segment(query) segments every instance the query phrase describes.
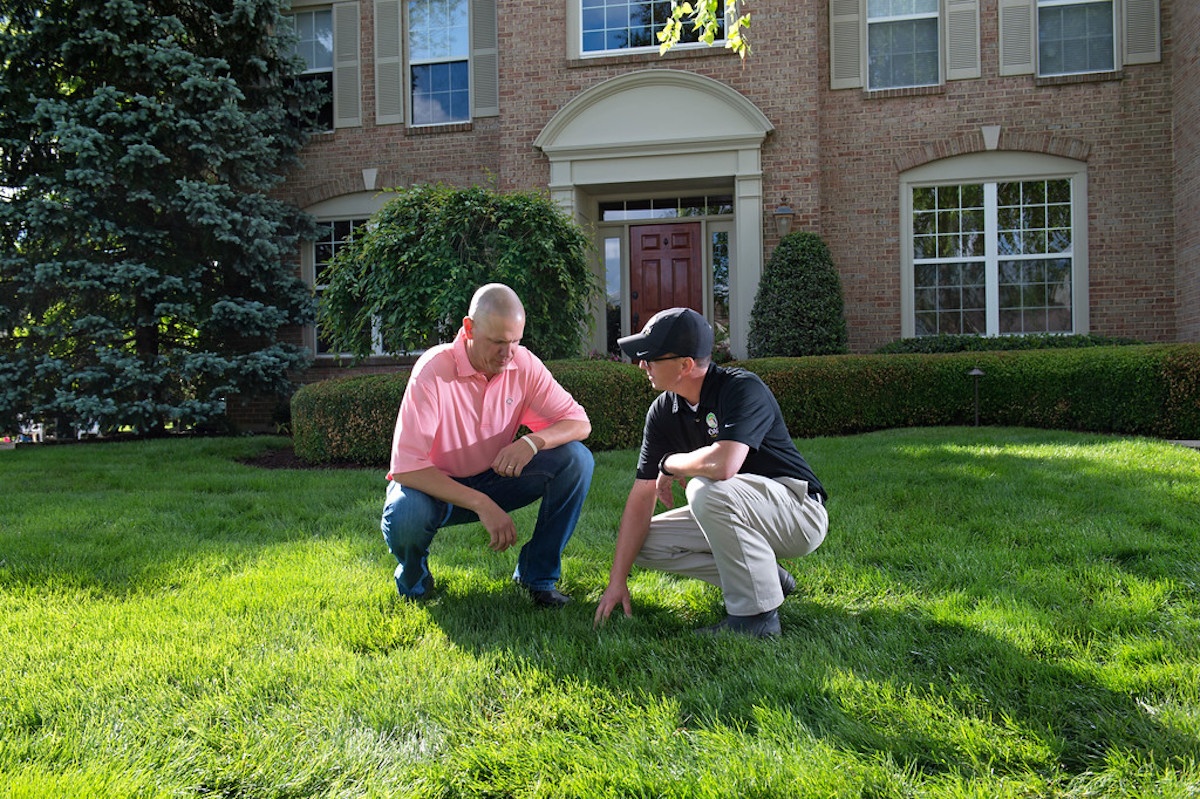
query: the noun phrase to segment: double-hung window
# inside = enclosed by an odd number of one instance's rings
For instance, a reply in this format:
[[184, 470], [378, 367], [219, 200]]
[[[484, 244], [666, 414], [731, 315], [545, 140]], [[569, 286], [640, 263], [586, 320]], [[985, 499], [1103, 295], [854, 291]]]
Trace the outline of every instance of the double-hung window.
[[359, 60], [360, 44], [360, 11], [358, 2], [319, 3], [308, 0], [293, 0], [291, 18], [296, 35], [297, 54], [306, 66], [299, 80], [315, 83], [322, 98], [318, 119], [307, 121], [315, 132], [329, 132], [337, 128], [361, 126], [361, 72]]
[[[1086, 177], [1080, 163], [1046, 156], [1025, 163], [1029, 170], [1013, 169], [1011, 179], [1001, 172], [975, 180], [954, 179], [954, 165], [949, 166], [950, 181], [929, 181], [943, 165], [923, 168], [901, 184], [905, 211], [906, 262], [903, 331], [907, 337], [946, 334], [1030, 334], [1087, 332], [1086, 287]], [[1032, 178], [1026, 173], [1052, 167], [1057, 173]], [[958, 166], [983, 163], [966, 155]], [[1012, 166], [1017, 167], [1020, 156], [1013, 155]]]
[[981, 77], [979, 9], [981, 0], [829, 0], [830, 44], [830, 84], [832, 89], [856, 88], [877, 91], [937, 86], [946, 81], [972, 79]]
[[1093, 74], [1103, 78], [1125, 66], [1161, 62], [1160, 0], [998, 0], [1000, 75], [1034, 74], [1046, 78]]
[[1116, 63], [1115, 4], [1112, 0], [1038, 0], [1037, 14], [1039, 74], [1049, 76], [1113, 71]]
[[917, 86], [936, 85], [940, 83], [939, 12], [939, 0], [868, 0], [867, 26], [868, 88], [873, 90]]
[[300, 11], [292, 15], [297, 41], [297, 52], [305, 64], [305, 69], [300, 78], [302, 82], [315, 84], [321, 97], [321, 104], [316, 118], [312, 123], [314, 129], [319, 132], [333, 130], [333, 63], [334, 43], [332, 11], [328, 9], [310, 11]]
[[409, 24], [408, 35], [411, 93], [411, 120], [413, 125], [433, 125], [468, 121], [471, 117], [469, 60], [470, 54], [470, 31], [467, 0], [410, 0], [408, 18]]
[[[672, 16], [672, 0], [573, 0], [579, 13], [579, 54], [585, 56], [601, 55], [632, 50], [657, 50], [659, 43], [657, 34]], [[686, 45], [698, 42], [697, 34], [686, 20], [679, 44]], [[723, 21], [725, 2], [720, 2], [717, 12]], [[719, 38], [723, 38], [723, 26]]]

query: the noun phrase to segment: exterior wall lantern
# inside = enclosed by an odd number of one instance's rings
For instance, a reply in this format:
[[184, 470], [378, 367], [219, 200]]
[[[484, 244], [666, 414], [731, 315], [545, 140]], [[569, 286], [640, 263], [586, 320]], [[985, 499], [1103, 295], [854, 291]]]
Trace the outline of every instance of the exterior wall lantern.
[[795, 213], [791, 207], [787, 205], [787, 198], [783, 197], [783, 203], [776, 208], [773, 213], [777, 233], [780, 238], [787, 236], [790, 232]]

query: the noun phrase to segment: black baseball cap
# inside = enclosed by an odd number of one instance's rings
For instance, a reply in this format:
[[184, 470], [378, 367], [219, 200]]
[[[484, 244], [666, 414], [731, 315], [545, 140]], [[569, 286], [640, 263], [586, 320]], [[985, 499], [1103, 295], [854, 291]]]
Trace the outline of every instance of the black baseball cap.
[[711, 356], [714, 341], [712, 328], [702, 315], [690, 308], [678, 307], [661, 311], [653, 316], [639, 333], [617, 339], [618, 343], [624, 353], [633, 361], [652, 360], [667, 355], [686, 356], [696, 358], [703, 358]]

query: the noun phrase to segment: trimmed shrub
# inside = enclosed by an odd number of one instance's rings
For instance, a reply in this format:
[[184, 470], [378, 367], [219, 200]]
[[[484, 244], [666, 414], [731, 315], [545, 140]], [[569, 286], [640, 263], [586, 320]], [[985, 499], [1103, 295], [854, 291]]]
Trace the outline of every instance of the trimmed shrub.
[[[850, 434], [888, 428], [974, 424], [976, 380], [968, 374], [976, 366], [985, 373], [978, 379], [980, 424], [1070, 430], [1179, 439], [1200, 439], [1200, 344], [1157, 345], [919, 355], [842, 355], [751, 360], [733, 364], [759, 374], [776, 395], [793, 437]], [[395, 419], [407, 374], [337, 379], [302, 387], [292, 401], [295, 452], [303, 459], [315, 464], [349, 462], [386, 468]], [[640, 444], [644, 415], [655, 394], [644, 374], [631, 364], [600, 360], [548, 361], [557, 379], [586, 408], [594, 428], [587, 445], [596, 451], [635, 448]]]
[[839, 276], [826, 245], [815, 233], [800, 231], [785, 236], [775, 249], [765, 267], [751, 314], [748, 347], [750, 358], [836, 354], [846, 352], [847, 330]]
[[1100, 346], [1121, 346], [1145, 343], [1133, 339], [1109, 337], [1092, 334], [1065, 335], [1061, 334], [1028, 334], [987, 337], [973, 334], [941, 334], [937, 335], [898, 339], [877, 349], [875, 354], [932, 353], [998, 351], [1040, 349], [1076, 348]]
[[308, 463], [319, 464], [351, 463], [386, 468], [390, 458], [390, 448], [400, 402], [407, 384], [408, 370], [389, 375], [372, 375], [331, 379], [303, 386], [292, 397], [293, 448], [297, 456]]
[[1200, 347], [1186, 344], [926, 355], [846, 356], [800, 359], [765, 359], [737, 364], [759, 374], [776, 394], [792, 434], [798, 437], [854, 433], [894, 427], [974, 424], [974, 379], [967, 374], [978, 366], [985, 374], [978, 379], [980, 424], [1018, 426], [1177, 438], [1200, 438]]

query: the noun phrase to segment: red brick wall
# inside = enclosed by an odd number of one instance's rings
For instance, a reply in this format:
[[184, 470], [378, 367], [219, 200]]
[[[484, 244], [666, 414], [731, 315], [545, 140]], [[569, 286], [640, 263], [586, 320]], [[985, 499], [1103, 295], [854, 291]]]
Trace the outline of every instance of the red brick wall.
[[[852, 350], [866, 352], [900, 335], [898, 179], [901, 170], [946, 155], [982, 149], [981, 125], [1002, 125], [1001, 148], [1086, 156], [1089, 177], [1091, 330], [1158, 341], [1200, 336], [1200, 323], [1182, 307], [1198, 305], [1198, 198], [1195, 136], [1177, 136], [1185, 159], [1173, 166], [1172, 105], [1178, 109], [1175, 130], [1197, 131], [1196, 3], [1163, 0], [1163, 33], [1186, 29], [1178, 56], [1174, 37], [1165, 34], [1163, 63], [1125, 68], [1122, 79], [1036, 87], [1032, 76], [1002, 77], [997, 73], [997, 0], [980, 0], [982, 79], [950, 82], [934, 93], [910, 92], [909, 96], [867, 97], [859, 90], [829, 91], [827, 1], [756, 0], [752, 5], [754, 51], [745, 63], [721, 49], [572, 61], [566, 57], [566, 3], [498, 0], [502, 116], [439, 129], [411, 131], [400, 125], [374, 126], [372, 3], [362, 2], [363, 126], [317, 137], [304, 152], [305, 166], [295, 171], [282, 193], [301, 206], [362, 189], [361, 169], [377, 168], [379, 187], [436, 181], [464, 184], [493, 180], [500, 189], [544, 188], [549, 178], [548, 161], [531, 143], [554, 114], [581, 91], [604, 80], [640, 68], [688, 69], [726, 83], [760, 107], [776, 128], [763, 145], [765, 251], [776, 243], [769, 212], [785, 198], [797, 213], [794, 228], [814, 230], [826, 238], [841, 274]], [[1176, 201], [1190, 214], [1175, 231]], [[1175, 179], [1181, 184], [1175, 196], [1168, 188]], [[1172, 86], [1172, 64], [1181, 78]], [[1172, 8], [1186, 6], [1176, 21]]]
[[1179, 2], [1176, 7], [1170, 30], [1173, 42], [1175, 82], [1174, 91], [1174, 121], [1176, 152], [1175, 188], [1176, 206], [1176, 264], [1178, 323], [1178, 340], [1200, 342], [1200, 4], [1193, 2]]
[[[1000, 149], [1087, 156], [1088, 186], [1091, 332], [1159, 341], [1175, 339], [1173, 241], [1173, 202], [1170, 192], [1172, 158], [1170, 46], [1165, 47], [1163, 64], [1127, 67], [1123, 79], [1036, 87], [1032, 76], [1001, 77], [998, 72], [997, 0], [981, 0], [981, 79], [947, 82], [940, 91], [912, 96], [866, 98], [860, 90], [823, 91], [821, 101], [821, 227], [842, 275], [852, 349], [867, 351], [900, 336], [898, 183], [900, 171], [941, 157], [984, 149], [980, 126], [1001, 125]], [[828, 86], [828, 63], [822, 58], [820, 81]], [[827, 37], [828, 23], [822, 23], [819, 39]]]

